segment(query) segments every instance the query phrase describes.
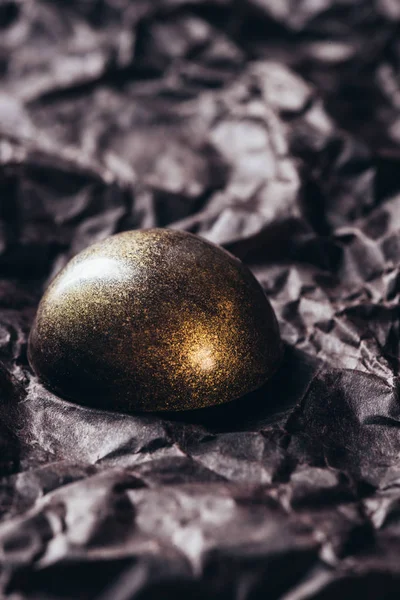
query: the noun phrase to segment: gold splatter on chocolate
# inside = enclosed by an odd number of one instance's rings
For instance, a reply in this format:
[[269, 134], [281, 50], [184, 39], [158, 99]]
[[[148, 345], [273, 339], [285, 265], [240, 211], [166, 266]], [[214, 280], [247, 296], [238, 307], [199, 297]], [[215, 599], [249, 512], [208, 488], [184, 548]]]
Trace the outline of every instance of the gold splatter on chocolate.
[[254, 276], [240, 261], [221, 248], [189, 233], [163, 229], [123, 232], [91, 246], [73, 258], [55, 278], [42, 298], [30, 335], [28, 353], [32, 368], [45, 385], [63, 397], [92, 406], [129, 411], [186, 410], [220, 404], [239, 397], [263, 384], [277, 368], [282, 352], [278, 326], [272, 307]]

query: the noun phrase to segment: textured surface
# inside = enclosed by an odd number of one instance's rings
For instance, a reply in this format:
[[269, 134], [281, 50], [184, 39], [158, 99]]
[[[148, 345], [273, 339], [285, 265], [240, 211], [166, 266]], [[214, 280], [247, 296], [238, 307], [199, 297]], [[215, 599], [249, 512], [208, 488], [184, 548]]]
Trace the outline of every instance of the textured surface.
[[262, 289], [249, 270], [237, 259], [222, 249], [193, 234], [164, 229], [125, 232], [93, 245], [73, 258], [50, 285], [41, 302], [29, 337], [28, 354], [30, 364], [38, 376], [49, 388], [62, 396], [96, 408], [119, 409], [125, 412], [198, 409], [234, 400], [260, 387], [276, 370], [282, 358], [282, 349], [276, 317]]
[[[400, 440], [399, 371], [400, 213], [399, 4], [396, 0], [144, 0], [36, 1], [0, 2], [0, 339], [1, 595], [20, 600], [175, 598], [314, 600], [399, 599]], [[73, 405], [44, 390], [27, 367], [26, 340], [36, 308], [48, 280], [77, 252], [113, 233], [133, 228], [167, 226], [196, 233], [223, 245], [249, 265], [265, 289], [278, 316], [285, 349], [283, 366], [266, 386], [238, 401], [192, 414], [137, 416], [93, 410]]]

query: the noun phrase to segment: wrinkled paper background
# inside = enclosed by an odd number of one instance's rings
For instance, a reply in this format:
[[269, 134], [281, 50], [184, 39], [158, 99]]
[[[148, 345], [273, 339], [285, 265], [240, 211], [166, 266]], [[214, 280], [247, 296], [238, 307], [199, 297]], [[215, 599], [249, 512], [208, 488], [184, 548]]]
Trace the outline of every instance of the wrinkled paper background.
[[[1, 598], [40, 600], [209, 598], [223, 600], [311, 600], [398, 599], [400, 594], [400, 407], [399, 402], [400, 176], [400, 2], [392, 0], [0, 0], [0, 579]], [[286, 349], [283, 367], [263, 389], [226, 406], [191, 413], [130, 416], [86, 409], [59, 399], [43, 388], [27, 366], [26, 341], [36, 306], [48, 281], [78, 250], [120, 230], [152, 226], [186, 229], [224, 246], [252, 267], [277, 312]]]

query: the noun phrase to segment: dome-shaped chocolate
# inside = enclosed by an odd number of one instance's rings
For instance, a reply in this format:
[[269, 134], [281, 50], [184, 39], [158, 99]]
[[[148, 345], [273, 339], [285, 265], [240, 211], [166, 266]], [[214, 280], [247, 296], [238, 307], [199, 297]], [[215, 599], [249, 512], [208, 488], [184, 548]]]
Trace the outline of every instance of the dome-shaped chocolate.
[[88, 405], [126, 411], [185, 410], [219, 404], [239, 397], [263, 384], [277, 368], [282, 354], [278, 325], [273, 310], [262, 289], [247, 267], [223, 249], [191, 234], [170, 230], [155, 229], [127, 232], [113, 236], [88, 248], [73, 258], [51, 283], [40, 303], [29, 341], [29, 360], [32, 368], [45, 385], [63, 397]]

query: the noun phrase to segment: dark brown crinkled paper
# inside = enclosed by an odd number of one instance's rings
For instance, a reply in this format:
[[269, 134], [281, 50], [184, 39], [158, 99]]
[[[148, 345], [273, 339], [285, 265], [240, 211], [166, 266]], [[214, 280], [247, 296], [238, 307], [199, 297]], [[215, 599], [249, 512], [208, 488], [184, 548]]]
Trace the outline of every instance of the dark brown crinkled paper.
[[[0, 597], [15, 600], [130, 600], [134, 599], [303, 600], [397, 600], [400, 596], [400, 409], [399, 397], [400, 189], [400, 5], [398, 0], [0, 0]], [[48, 280], [72, 255], [95, 241], [122, 230], [152, 226], [186, 229], [226, 247], [253, 268], [277, 312], [286, 348], [283, 367], [264, 388], [232, 404], [193, 413], [135, 416], [84, 409], [53, 396], [31, 375], [26, 356], [27, 337], [36, 307]]]

